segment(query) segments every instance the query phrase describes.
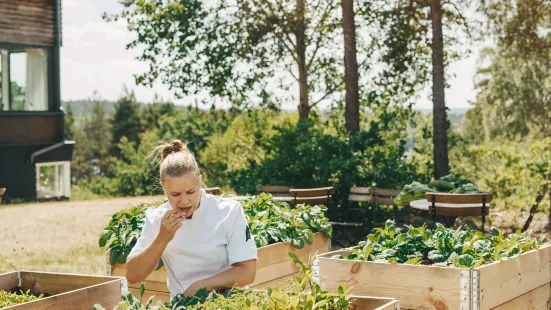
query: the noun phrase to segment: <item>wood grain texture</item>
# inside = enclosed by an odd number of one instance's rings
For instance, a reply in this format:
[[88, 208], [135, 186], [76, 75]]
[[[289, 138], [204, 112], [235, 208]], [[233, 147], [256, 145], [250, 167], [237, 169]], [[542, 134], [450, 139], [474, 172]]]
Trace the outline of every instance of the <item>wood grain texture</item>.
[[446, 268], [430, 266], [406, 265], [396, 265], [381, 263], [330, 259], [330, 253], [325, 256], [319, 257], [320, 283], [326, 289], [335, 291], [341, 283], [350, 288], [352, 294], [395, 298], [399, 300], [402, 308], [409, 309], [459, 309], [460, 291], [460, 268]]
[[477, 268], [476, 270], [480, 272], [480, 301], [481, 309], [491, 309], [505, 303], [510, 300], [527, 293], [551, 282], [551, 244], [539, 249], [528, 252], [516, 257]]
[[68, 274], [22, 271], [19, 274], [22, 286], [26, 289], [30, 289], [35, 293], [46, 293], [52, 295], [38, 300], [5, 308], [3, 309], [18, 310], [34, 309], [39, 310], [55, 309], [64, 310], [88, 310], [93, 308], [94, 304], [98, 303], [107, 309], [111, 309], [117, 305], [121, 300], [121, 278]]
[[351, 296], [350, 301], [352, 302], [352, 306], [348, 309], [353, 310], [400, 310], [400, 303], [398, 300], [391, 298], [372, 297], [364, 296]]
[[0, 274], [0, 290], [10, 290], [19, 285], [19, 279], [18, 272], [10, 272], [8, 273]]
[[440, 203], [444, 203], [467, 204], [475, 204], [482, 203], [483, 196], [486, 196], [486, 202], [488, 206], [493, 199], [492, 195], [488, 193], [484, 194], [485, 193], [477, 194], [453, 194], [431, 193], [425, 193], [425, 197], [429, 202], [432, 201], [432, 195], [436, 196], [435, 197], [435, 202]]
[[11, 0], [0, 0], [0, 42], [48, 46], [54, 46], [56, 41], [56, 19], [57, 9], [52, 0], [19, 0], [15, 1]]
[[546, 284], [538, 288], [518, 297], [492, 309], [493, 310], [516, 310], [520, 309], [533, 310], [547, 310], [548, 306], [547, 304], [551, 296], [551, 288], [549, 283]]

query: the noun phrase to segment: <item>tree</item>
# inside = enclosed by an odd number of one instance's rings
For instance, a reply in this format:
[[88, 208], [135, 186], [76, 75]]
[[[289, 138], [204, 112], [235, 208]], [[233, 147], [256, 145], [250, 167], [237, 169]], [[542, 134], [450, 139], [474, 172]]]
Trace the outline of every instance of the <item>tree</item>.
[[[109, 21], [121, 18], [127, 20], [129, 30], [138, 34], [137, 39], [128, 44], [129, 48], [143, 47], [143, 53], [138, 59], [149, 64], [149, 71], [136, 76], [137, 84], [149, 85], [158, 80], [171, 86], [179, 97], [207, 92], [235, 103], [250, 103], [249, 97], [256, 97], [258, 102], [266, 104], [266, 98], [275, 97], [266, 90], [273, 85], [285, 90], [298, 86], [298, 109], [301, 120], [307, 118], [310, 110], [342, 88], [342, 58], [338, 56], [342, 46], [337, 45], [339, 38], [339, 20], [336, 2], [329, 0], [270, 0], [252, 1], [238, 0], [230, 5], [222, 1], [207, 2], [196, 0], [184, 0], [176, 2], [127, 0], [122, 2], [124, 9], [121, 14], [105, 17]], [[288, 92], [282, 92], [285, 96], [275, 99], [279, 103], [287, 99]]]
[[512, 7], [501, 7], [505, 12], [492, 14], [496, 16], [510, 16], [506, 19], [500, 19], [496, 22], [502, 27], [496, 31], [497, 47], [484, 49], [481, 55], [481, 62], [490, 64], [480, 68], [477, 75], [477, 87], [479, 91], [476, 100], [474, 109], [477, 113], [468, 114], [467, 121], [470, 125], [482, 128], [478, 133], [482, 141], [501, 137], [512, 139], [533, 135], [537, 138], [551, 137], [551, 125], [549, 121], [551, 114], [551, 35], [540, 30], [551, 27], [551, 2], [542, 0], [520, 0]]
[[[428, 72], [432, 71], [432, 89], [433, 111], [434, 177], [437, 179], [449, 173], [448, 144], [448, 136], [447, 131], [448, 125], [444, 90], [446, 86], [445, 77], [445, 68], [449, 62], [468, 52], [462, 50], [462, 41], [460, 33], [465, 34], [470, 39], [475, 20], [468, 22], [464, 13], [474, 5], [472, 2], [461, 1], [421, 0], [387, 0], [366, 9], [368, 14], [388, 23], [383, 34], [387, 37], [382, 44], [386, 50], [383, 57], [390, 65], [390, 70], [386, 71], [384, 75], [389, 80], [396, 80], [394, 92], [405, 91], [406, 95], [414, 93], [418, 85], [426, 79]], [[363, 4], [374, 5], [373, 1], [367, 1]], [[451, 30], [444, 35], [444, 28]], [[426, 55], [431, 55], [431, 62], [427, 59]]]
[[354, 14], [353, 0], [341, 0], [343, 29], [344, 37], [344, 53], [346, 96], [345, 116], [346, 122], [346, 129], [351, 135], [355, 135], [359, 131], [360, 127], [358, 78], [358, 67], [356, 53], [356, 31]]
[[103, 103], [100, 98], [99, 93], [94, 92], [90, 102], [93, 106], [92, 115], [84, 121], [81, 133], [75, 137], [79, 140], [79, 143], [75, 144], [74, 157], [73, 161], [77, 178], [86, 178], [97, 174], [104, 175], [109, 173], [109, 160], [108, 156], [112, 141], [107, 118], [104, 111]]
[[175, 113], [176, 109], [175, 105], [171, 102], [164, 102], [156, 98], [152, 103], [144, 105], [141, 112], [141, 125], [142, 131], [151, 130], [160, 127], [159, 121], [163, 116], [168, 115], [172, 115]]
[[69, 140], [73, 140], [75, 135], [75, 122], [71, 105], [69, 105], [71, 104], [67, 105], [67, 109], [64, 120], [64, 133], [65, 139]]
[[129, 91], [125, 88], [122, 96], [115, 104], [115, 111], [111, 120], [111, 134], [113, 143], [110, 153], [114, 156], [120, 156], [120, 151], [117, 145], [122, 137], [126, 137], [128, 141], [133, 142], [136, 147], [139, 146], [139, 135], [141, 132], [140, 107], [136, 100], [134, 93]]

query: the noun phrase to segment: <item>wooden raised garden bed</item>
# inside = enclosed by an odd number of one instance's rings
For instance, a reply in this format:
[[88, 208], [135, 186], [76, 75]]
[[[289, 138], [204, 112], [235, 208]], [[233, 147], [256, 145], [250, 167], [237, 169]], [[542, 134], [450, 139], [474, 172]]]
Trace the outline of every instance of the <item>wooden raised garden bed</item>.
[[98, 303], [103, 305], [110, 309], [114, 308], [121, 300], [121, 295], [126, 289], [126, 280], [119, 277], [95, 276], [57, 273], [27, 271], [17, 271], [0, 275], [0, 290], [10, 291], [15, 288], [20, 287], [26, 292], [28, 290], [34, 295], [38, 296], [44, 294], [43, 298], [37, 300], [8, 307], [2, 309], [24, 310], [22, 309], [45, 310], [53, 309], [62, 310], [88, 310], [93, 309], [94, 304]]
[[[324, 233], [315, 233], [312, 245], [305, 244], [304, 248], [300, 249], [296, 249], [292, 245], [283, 243], [282, 242], [258, 248], [258, 256], [256, 280], [250, 287], [255, 287], [267, 282], [273, 281], [295, 273], [301, 268], [290, 260], [287, 252], [293, 252], [303, 261], [308, 261], [310, 255], [326, 253], [329, 248], [329, 241]], [[156, 300], [170, 301], [170, 293], [167, 286], [167, 273], [165, 268], [161, 267], [159, 270], [155, 270], [145, 281], [145, 286], [146, 290], [143, 297], [144, 301], [154, 294]], [[112, 266], [109, 264], [108, 271], [109, 275], [125, 277], [126, 272], [126, 268], [125, 264], [116, 264]], [[136, 284], [129, 284], [129, 289], [135, 296], [139, 296], [139, 290], [141, 282]]]
[[349, 251], [337, 251], [318, 256], [314, 264], [314, 276], [317, 277], [322, 287], [328, 290], [335, 290], [341, 283], [352, 289], [353, 294], [360, 295], [392, 297], [398, 299], [403, 309], [459, 309], [463, 310], [516, 309], [547, 309], [547, 303], [551, 296], [551, 244], [499, 262], [497, 262], [472, 269], [415, 265], [395, 264], [338, 259], [331, 259], [335, 255], [347, 255]]
[[400, 310], [400, 304], [399, 300], [391, 298], [372, 297], [360, 296], [352, 296], [350, 299], [353, 303], [352, 307], [350, 307], [350, 310]]

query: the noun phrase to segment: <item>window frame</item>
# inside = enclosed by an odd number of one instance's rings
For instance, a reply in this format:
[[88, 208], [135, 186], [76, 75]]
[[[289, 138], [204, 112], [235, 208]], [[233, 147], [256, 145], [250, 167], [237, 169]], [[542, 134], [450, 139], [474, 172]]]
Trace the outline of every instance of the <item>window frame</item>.
[[[60, 198], [64, 197], [66, 198], [70, 198], [71, 192], [71, 188], [70, 161], [55, 161], [51, 162], [44, 162], [35, 164], [36, 183], [36, 195], [37, 199], [45, 199]], [[56, 186], [57, 188], [55, 194], [57, 195], [50, 197], [39, 197], [38, 187], [39, 183], [40, 175], [40, 167], [48, 167], [50, 166], [55, 166], [54, 171], [58, 172], [59, 167], [63, 167], [62, 179], [57, 179], [60, 173], [54, 173], [54, 177], [56, 182]], [[62, 180], [62, 186], [58, 183]]]

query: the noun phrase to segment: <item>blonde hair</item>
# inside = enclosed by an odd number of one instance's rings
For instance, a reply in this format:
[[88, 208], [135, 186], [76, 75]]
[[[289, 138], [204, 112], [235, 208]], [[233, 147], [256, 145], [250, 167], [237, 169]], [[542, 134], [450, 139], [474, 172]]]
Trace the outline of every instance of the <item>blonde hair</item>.
[[162, 182], [167, 177], [178, 177], [188, 173], [192, 173], [199, 177], [200, 171], [194, 155], [182, 141], [177, 139], [175, 139], [168, 142], [163, 142], [154, 149], [153, 154], [162, 154], [162, 158], [159, 165], [160, 179]]

